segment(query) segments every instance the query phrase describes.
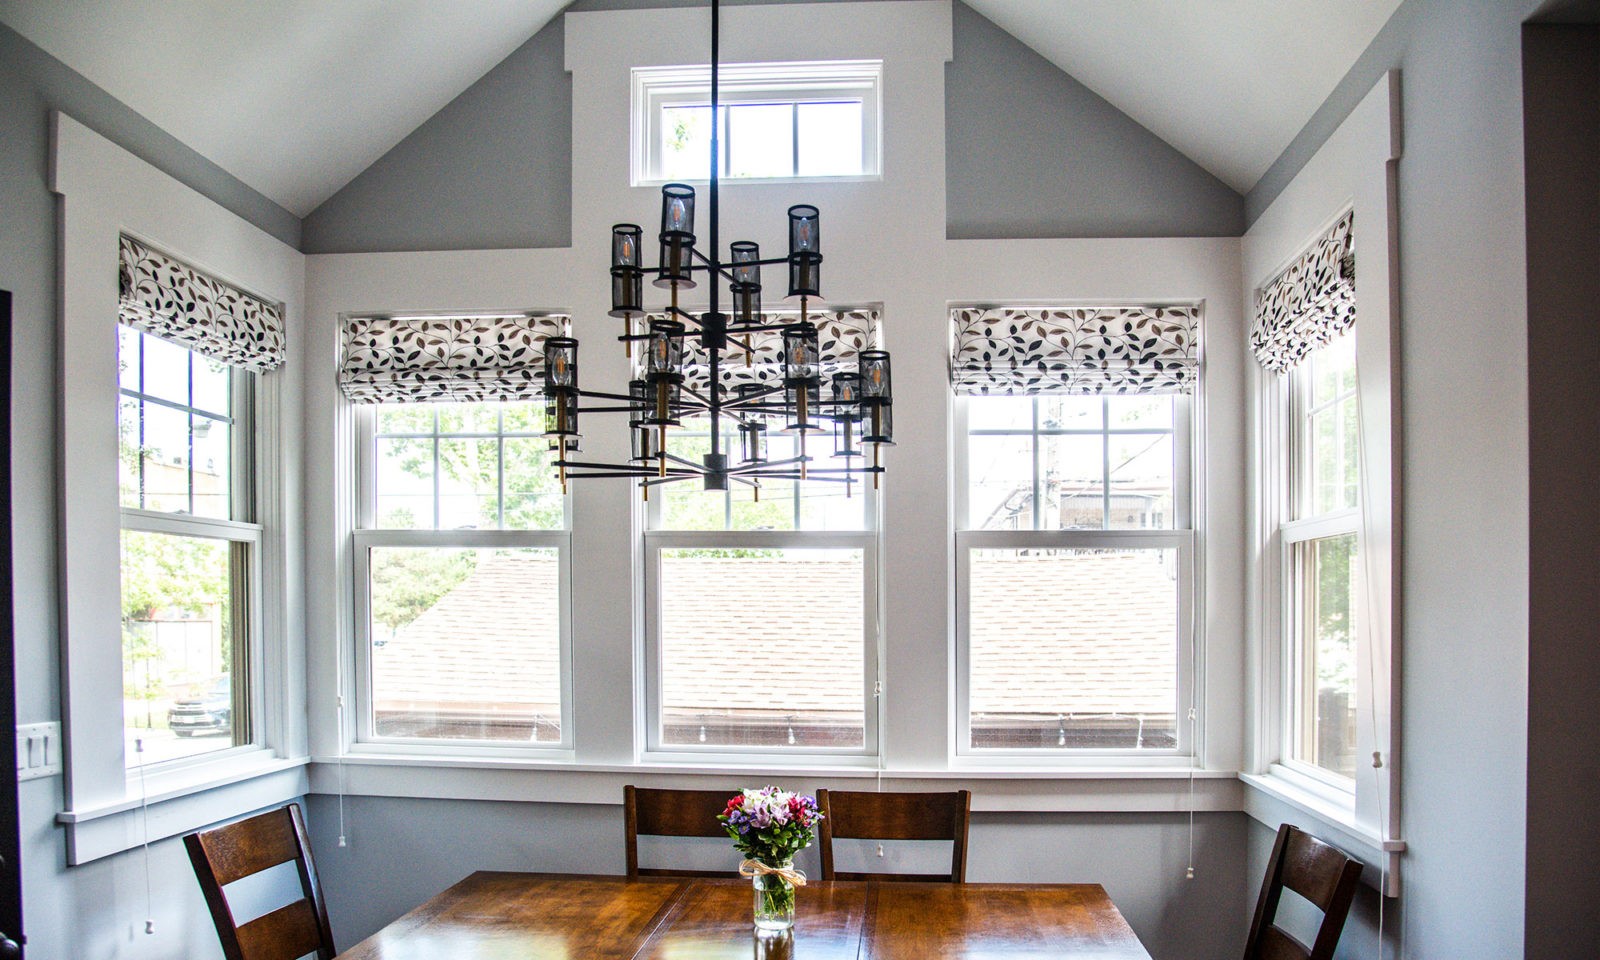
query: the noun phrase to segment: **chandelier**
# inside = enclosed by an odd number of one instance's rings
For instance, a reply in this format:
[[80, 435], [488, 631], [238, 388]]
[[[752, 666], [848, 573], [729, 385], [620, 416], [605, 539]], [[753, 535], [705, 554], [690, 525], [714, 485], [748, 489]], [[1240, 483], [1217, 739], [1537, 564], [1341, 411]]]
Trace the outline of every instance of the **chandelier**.
[[[809, 301], [820, 298], [821, 245], [818, 208], [804, 203], [788, 208], [788, 256], [763, 259], [755, 241], [731, 242], [725, 262], [719, 242], [719, 2], [711, 0], [711, 117], [708, 246], [701, 250], [695, 230], [696, 191], [687, 183], [663, 185], [657, 266], [643, 265], [641, 226], [625, 223], [613, 226], [611, 242], [611, 315], [625, 321], [621, 341], [635, 368], [625, 393], [583, 389], [578, 384], [578, 341], [568, 335], [546, 339], [544, 383], [547, 431], [563, 491], [569, 478], [620, 477], [638, 479], [645, 500], [652, 486], [699, 478], [705, 490], [728, 490], [730, 482], [749, 486], [758, 500], [762, 480], [807, 480], [843, 483], [848, 497], [854, 484], [869, 475], [877, 488], [881, 446], [893, 444], [890, 358], [886, 350], [859, 349], [853, 370], [820, 352], [817, 326], [809, 320]], [[627, 413], [632, 454], [625, 464], [577, 460], [580, 414]], [[799, 300], [798, 320], [784, 321], [762, 312], [762, 267], [787, 264], [787, 296]], [[766, 377], [726, 385], [732, 364], [753, 364], [752, 339], [762, 335], [782, 338], [777, 368]], [[710, 449], [696, 462], [668, 451], [668, 430], [700, 416], [710, 420]], [[771, 427], [797, 438], [797, 456], [769, 459], [767, 435]], [[818, 465], [808, 450], [808, 438], [832, 430], [831, 466]], [[709, 310], [696, 315], [680, 306], [681, 295], [703, 282], [708, 290]], [[647, 311], [643, 303], [645, 274], [670, 297], [667, 306]], [[738, 457], [722, 448], [727, 423], [738, 429]], [[728, 283], [730, 311], [719, 311], [719, 287]]]

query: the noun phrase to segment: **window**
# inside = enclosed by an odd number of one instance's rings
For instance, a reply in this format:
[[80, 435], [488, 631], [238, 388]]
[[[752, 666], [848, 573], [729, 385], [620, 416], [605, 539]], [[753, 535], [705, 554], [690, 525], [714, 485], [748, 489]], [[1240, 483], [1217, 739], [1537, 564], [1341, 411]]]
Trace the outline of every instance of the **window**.
[[[722, 65], [719, 70], [720, 131], [719, 177], [729, 180], [851, 177], [876, 176], [880, 169], [878, 143], [881, 61], [842, 61], [836, 62]], [[633, 72], [634, 185], [707, 179], [712, 127], [709, 68], [703, 67], [636, 68]]]
[[253, 522], [251, 487], [251, 374], [123, 325], [119, 329], [119, 453], [122, 514], [121, 575], [125, 761], [129, 767], [189, 757], [253, 742], [249, 668], [255, 617], [249, 605], [262, 527]]
[[[958, 309], [952, 370], [956, 389], [957, 507], [958, 753], [972, 755], [1074, 751], [1173, 753], [1186, 749], [1192, 668], [1193, 573], [1190, 481], [1191, 400], [1181, 391], [1192, 382], [1194, 308]], [[1154, 340], [1172, 347], [1170, 370], [1153, 375], [1165, 363], [1129, 355], [1128, 346]], [[1099, 363], [1101, 342], [1083, 336], [1090, 330], [1120, 343], [1111, 355], [1129, 358], [1123, 365]]]
[[[728, 491], [703, 491], [691, 480], [652, 487], [645, 505], [649, 749], [670, 752], [727, 751], [867, 754], [876, 751], [877, 609], [877, 498], [870, 481], [830, 481], [815, 475], [805, 480], [764, 480], [758, 488], [734, 482]], [[826, 343], [876, 343], [877, 311], [844, 311], [814, 316]], [[696, 461], [711, 448], [711, 423], [701, 416], [667, 432], [669, 454]], [[767, 458], [775, 463], [802, 454], [800, 437], [778, 433], [776, 422], [769, 432]], [[803, 443], [819, 468], [829, 468], [835, 444], [828, 434], [811, 434]], [[720, 425], [722, 450], [739, 450], [738, 428], [724, 417]], [[776, 353], [765, 339], [754, 350], [763, 360], [744, 370], [758, 378]], [[825, 365], [855, 358], [825, 355]]]
[[1360, 526], [1355, 341], [1354, 330], [1339, 335], [1331, 344], [1312, 351], [1289, 375], [1290, 408], [1289, 485], [1292, 514], [1280, 527], [1285, 556], [1287, 669], [1285, 759], [1302, 769], [1353, 789], [1356, 749], [1357, 600], [1360, 588], [1357, 540]]
[[[533, 391], [543, 375], [520, 375], [543, 350], [527, 345], [563, 327], [565, 317], [518, 316], [449, 318], [357, 318], [347, 321], [342, 386], [356, 400], [359, 491], [355, 557], [359, 693], [358, 737], [368, 744], [407, 749], [443, 744], [549, 749], [571, 746], [567, 502], [552, 465], [543, 404]], [[522, 360], [479, 353], [471, 370], [460, 364], [468, 342], [508, 345]], [[415, 346], [430, 344], [419, 366]]]

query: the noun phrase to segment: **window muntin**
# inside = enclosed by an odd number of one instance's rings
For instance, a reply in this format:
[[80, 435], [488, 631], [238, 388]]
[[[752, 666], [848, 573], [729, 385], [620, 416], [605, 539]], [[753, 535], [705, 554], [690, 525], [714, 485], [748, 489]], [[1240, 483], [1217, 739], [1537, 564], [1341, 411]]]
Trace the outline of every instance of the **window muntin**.
[[[720, 128], [719, 176], [729, 181], [872, 176], [879, 174], [879, 130], [881, 61], [840, 61], [832, 62], [722, 65], [719, 70]], [[703, 67], [636, 68], [633, 72], [634, 186], [673, 181], [707, 180], [711, 133], [709, 69]]]
[[1310, 353], [1289, 375], [1289, 486], [1293, 516], [1279, 527], [1284, 550], [1285, 698], [1282, 760], [1289, 766], [1346, 790], [1354, 790], [1358, 705], [1357, 652], [1360, 641], [1357, 611], [1360, 598], [1358, 424], [1355, 336], [1353, 329]]
[[132, 767], [188, 758], [253, 743], [251, 665], [256, 611], [247, 600], [259, 590], [254, 555], [262, 528], [251, 521], [251, 374], [153, 336], [119, 325], [119, 480], [122, 517], [120, 581], [125, 764]]
[[958, 628], [958, 753], [976, 756], [1013, 752], [1178, 753], [1188, 748], [1187, 724], [1192, 668], [1193, 542], [1189, 524], [1188, 464], [1190, 400], [1181, 394], [1074, 396], [965, 396], [957, 399], [957, 420], [964, 429], [958, 448], [957, 616]]
[[570, 748], [570, 635], [567, 504], [554, 470], [542, 405], [536, 401], [359, 404], [356, 409], [361, 440], [359, 514], [362, 526], [356, 531], [357, 641], [361, 703], [357, 734], [366, 743], [412, 749], [436, 745], [535, 749]]
[[1174, 491], [1181, 472], [1176, 457], [1174, 411], [1179, 401], [1171, 395], [1102, 396], [974, 397], [967, 400], [967, 529], [1173, 529], [1176, 524]]

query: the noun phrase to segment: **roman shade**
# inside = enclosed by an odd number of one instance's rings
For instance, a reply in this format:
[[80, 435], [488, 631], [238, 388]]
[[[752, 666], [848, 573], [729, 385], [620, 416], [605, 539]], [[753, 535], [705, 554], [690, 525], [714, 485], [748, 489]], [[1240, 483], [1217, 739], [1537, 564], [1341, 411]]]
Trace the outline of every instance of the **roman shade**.
[[[875, 308], [853, 308], [830, 311], [807, 311], [806, 319], [818, 327], [818, 343], [823, 381], [840, 371], [855, 372], [858, 354], [863, 350], [880, 349], [880, 311]], [[743, 350], [747, 335], [730, 336], [730, 349], [724, 352], [718, 375], [719, 382], [731, 393], [741, 386], [781, 387], [784, 376], [783, 331], [774, 329], [748, 335], [749, 351]], [[709, 396], [710, 370], [707, 353], [696, 336], [688, 336], [684, 345], [684, 388]], [[780, 324], [798, 322], [799, 313], [772, 312], [762, 315], [767, 323]], [[666, 315], [650, 315], [649, 320], [667, 320]]]
[[272, 370], [287, 358], [283, 309], [210, 276], [125, 234], [119, 241], [119, 322], [220, 362], [257, 371]]
[[1197, 304], [1129, 306], [959, 307], [951, 309], [952, 342], [950, 372], [953, 389], [961, 395], [1130, 394], [1191, 393], [1197, 376], [1196, 336], [1201, 309]]
[[494, 316], [354, 317], [346, 319], [338, 384], [348, 400], [360, 403], [527, 401], [542, 395], [545, 339], [565, 333], [571, 318], [558, 314], [521, 313]]
[[1251, 347], [1260, 365], [1272, 372], [1288, 372], [1313, 350], [1329, 343], [1355, 324], [1353, 230], [1353, 212], [1347, 212], [1277, 277], [1258, 292], [1250, 336]]

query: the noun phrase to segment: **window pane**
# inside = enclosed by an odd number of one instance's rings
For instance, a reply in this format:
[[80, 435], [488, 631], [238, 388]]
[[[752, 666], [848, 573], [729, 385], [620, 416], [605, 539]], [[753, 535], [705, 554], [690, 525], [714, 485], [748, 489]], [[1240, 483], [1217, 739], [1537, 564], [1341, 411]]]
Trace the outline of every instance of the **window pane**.
[[143, 490], [142, 507], [149, 510], [178, 513], [190, 511], [189, 492], [189, 416], [185, 412], [154, 403], [142, 403], [143, 434], [140, 461], [141, 482]]
[[149, 395], [183, 405], [188, 405], [190, 401], [189, 361], [192, 355], [190, 351], [153, 336], [142, 335], [143, 355], [143, 391]]
[[[1012, 430], [1031, 431], [1033, 422], [1033, 398], [1022, 396], [974, 396], [966, 398], [968, 427], [969, 431], [988, 430]], [[1062, 398], [1047, 398], [1053, 400]]]
[[[124, 712], [127, 764], [152, 763], [214, 751], [250, 741], [243, 697], [236, 697], [231, 680], [235, 655], [243, 655], [243, 642], [237, 641], [231, 592], [236, 562], [242, 562], [243, 547], [219, 540], [125, 530], [122, 534], [121, 585]], [[143, 756], [138, 752], [135, 741], [144, 741]]]
[[441, 403], [434, 406], [438, 416], [438, 429], [441, 434], [496, 434], [499, 428], [499, 403]]
[[210, 414], [228, 415], [231, 410], [231, 369], [228, 365], [196, 354], [193, 359], [194, 392], [193, 407]]
[[434, 527], [434, 442], [430, 439], [378, 439], [377, 444], [375, 474], [376, 499], [375, 508], [375, 527], [381, 529], [430, 529]]
[[754, 105], [735, 105], [726, 108], [728, 129], [728, 176], [735, 178], [790, 177], [794, 171], [793, 105], [789, 103]]
[[862, 174], [863, 138], [862, 105], [860, 101], [837, 103], [798, 103], [799, 150], [797, 175], [802, 176], [846, 176]]
[[1357, 507], [1358, 432], [1355, 372], [1354, 333], [1348, 333], [1308, 356], [1303, 376], [1307, 377], [1305, 418], [1298, 461], [1306, 472], [1300, 479], [1304, 508], [1312, 515]]
[[1112, 395], [1104, 397], [1111, 428], [1154, 429], [1171, 430], [1173, 423], [1173, 397], [1169, 395]]
[[198, 516], [225, 519], [230, 518], [230, 487], [232, 440], [230, 425], [225, 421], [192, 414], [191, 423], [193, 442], [193, 468], [191, 476], [193, 491], [193, 513]]
[[442, 438], [438, 444], [440, 477], [439, 529], [493, 529], [499, 526], [499, 489], [500, 468], [497, 439], [456, 439]]
[[1103, 480], [1105, 464], [1105, 440], [1101, 434], [1040, 437], [1041, 455], [1045, 472], [1045, 499], [1041, 527], [1045, 529], [1102, 529], [1105, 525], [1105, 492]]
[[983, 549], [971, 551], [969, 562], [969, 671], [971, 743], [972, 748], [1172, 748], [1176, 746], [1178, 647], [1177, 551], [1153, 549]]
[[1300, 645], [1299, 758], [1347, 778], [1355, 775], [1356, 660], [1354, 595], [1357, 583], [1358, 563], [1355, 534], [1346, 534], [1298, 544], [1303, 596], [1302, 637]]
[[1030, 437], [974, 435], [968, 438], [968, 510], [967, 525], [969, 529], [1033, 529], [1033, 445]]
[[660, 121], [660, 159], [659, 178], [667, 180], [707, 179], [709, 175], [710, 145], [710, 106], [662, 107]]
[[1171, 434], [1112, 434], [1109, 439], [1111, 480], [1107, 524], [1111, 529], [1169, 529], [1173, 527], [1173, 447]]
[[376, 409], [376, 433], [381, 436], [400, 434], [400, 435], [431, 434], [435, 427], [435, 406], [431, 404], [410, 404], [392, 403], [378, 405]]
[[[662, 549], [658, 606], [661, 667], [661, 739], [664, 746], [813, 747], [862, 747], [865, 742], [865, 648], [863, 628], [863, 551], [856, 549], [710, 550]], [[738, 595], [725, 587], [730, 583], [741, 586]]]
[[119, 387], [123, 389], [137, 391], [140, 385], [140, 339], [144, 334], [119, 323], [117, 327], [118, 333], [118, 349]]
[[372, 720], [377, 737], [553, 743], [561, 738], [561, 696], [559, 560], [555, 549], [373, 548], [370, 552]]
[[142, 507], [141, 494], [140, 472], [141, 462], [139, 401], [125, 396], [120, 399], [118, 413], [119, 475], [120, 507], [136, 509]]
[[561, 529], [565, 521], [565, 501], [555, 469], [550, 466], [552, 459], [548, 441], [541, 437], [508, 437], [503, 441], [505, 505], [504, 527], [508, 529]]

